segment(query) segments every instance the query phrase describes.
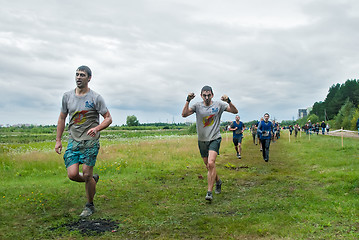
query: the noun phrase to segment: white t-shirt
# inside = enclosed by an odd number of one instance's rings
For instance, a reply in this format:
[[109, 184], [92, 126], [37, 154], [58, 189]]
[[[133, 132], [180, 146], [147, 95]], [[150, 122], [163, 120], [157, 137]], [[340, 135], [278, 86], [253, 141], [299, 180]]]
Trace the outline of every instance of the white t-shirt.
[[77, 141], [98, 139], [100, 137], [100, 133], [98, 132], [95, 137], [88, 136], [87, 133], [88, 130], [99, 125], [99, 114], [104, 115], [108, 110], [105, 103], [104, 99], [99, 94], [95, 92], [90, 89], [90, 90], [86, 95], [80, 96], [75, 95], [75, 89], [63, 94], [61, 112], [69, 115], [69, 137]]
[[198, 136], [198, 141], [211, 141], [220, 137], [221, 137], [220, 132], [220, 124], [221, 116], [225, 109], [227, 109], [228, 105], [227, 103], [218, 101], [214, 101], [210, 106], [205, 106], [203, 102], [198, 102], [190, 107], [196, 114], [196, 124]]

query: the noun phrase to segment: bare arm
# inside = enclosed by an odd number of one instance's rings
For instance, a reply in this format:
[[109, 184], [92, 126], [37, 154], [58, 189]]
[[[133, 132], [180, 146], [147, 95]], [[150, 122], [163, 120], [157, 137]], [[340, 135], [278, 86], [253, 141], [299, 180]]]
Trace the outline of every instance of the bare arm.
[[109, 111], [106, 112], [106, 113], [102, 115], [104, 118], [104, 120], [99, 125], [95, 127], [90, 129], [87, 133], [87, 135], [94, 137], [97, 133], [98, 132], [108, 127], [112, 122], [112, 116], [111, 116]]
[[187, 99], [182, 112], [182, 117], [187, 117], [193, 114], [194, 112], [189, 106], [190, 101], [195, 97], [194, 93], [189, 93], [187, 97]]
[[227, 95], [223, 95], [221, 98], [221, 100], [227, 102], [229, 104], [227, 108], [226, 107], [225, 111], [235, 114], [239, 113], [238, 112], [237, 108], [233, 105], [231, 101]]
[[56, 138], [55, 151], [59, 154], [61, 154], [62, 148], [62, 144], [61, 140], [63, 132], [64, 132], [65, 126], [65, 122], [67, 115], [66, 113], [61, 112], [58, 119], [57, 130]]
[[226, 110], [224, 111], [230, 112], [234, 114], [237, 114], [238, 112], [237, 108], [231, 103], [233, 102], [230, 102]]
[[232, 128], [232, 124], [231, 124], [228, 129], [231, 131], [233, 131], [237, 130], [237, 127]]

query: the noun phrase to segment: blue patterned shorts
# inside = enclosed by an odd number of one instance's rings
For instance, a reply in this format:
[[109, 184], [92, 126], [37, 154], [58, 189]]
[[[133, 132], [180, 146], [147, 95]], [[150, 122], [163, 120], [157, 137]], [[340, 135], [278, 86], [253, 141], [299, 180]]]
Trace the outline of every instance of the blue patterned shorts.
[[76, 163], [83, 164], [90, 166], [95, 166], [96, 160], [100, 147], [99, 139], [93, 140], [87, 140], [81, 141], [79, 142], [72, 139], [69, 139], [68, 144], [66, 151], [64, 155], [64, 160], [66, 168]]

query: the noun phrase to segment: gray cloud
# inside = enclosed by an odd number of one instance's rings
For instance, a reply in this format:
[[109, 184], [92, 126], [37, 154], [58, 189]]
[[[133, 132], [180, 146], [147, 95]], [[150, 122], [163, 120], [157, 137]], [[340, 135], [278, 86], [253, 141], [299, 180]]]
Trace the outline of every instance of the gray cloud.
[[[114, 119], [114, 124], [124, 124], [127, 115], [135, 114], [141, 122], [174, 121], [186, 121], [194, 118], [183, 119], [180, 115], [187, 93], [194, 91], [198, 96], [194, 99], [200, 102], [199, 91], [203, 85], [212, 85], [217, 101], [223, 93], [229, 95], [239, 110], [243, 122], [257, 119], [268, 111], [279, 120], [291, 119], [297, 116], [297, 109], [311, 106], [316, 101], [324, 100], [329, 87], [333, 84], [357, 77], [358, 61], [356, 53], [358, 49], [356, 28], [359, 22], [359, 4], [354, 1], [282, 1], [232, 1], [208, 3], [204, 1], [186, 2], [181, 1], [147, 0], [123, 2], [105, 0], [100, 2], [60, 1], [1, 1], [2, 7], [0, 11], [0, 113], [2, 117], [0, 124], [19, 123], [56, 124], [63, 93], [75, 87], [74, 72], [77, 66], [85, 64], [93, 69], [93, 78], [89, 85], [104, 97]], [[223, 120], [233, 119], [232, 114], [224, 114]]]

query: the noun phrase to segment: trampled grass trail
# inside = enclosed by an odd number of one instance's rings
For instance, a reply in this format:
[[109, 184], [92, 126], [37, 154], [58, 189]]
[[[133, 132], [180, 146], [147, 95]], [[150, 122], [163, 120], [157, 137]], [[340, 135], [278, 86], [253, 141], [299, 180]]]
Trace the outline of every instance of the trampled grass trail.
[[223, 182], [222, 193], [214, 196], [211, 205], [204, 200], [207, 187], [206, 171], [198, 150], [196, 136], [182, 136], [114, 141], [103, 141], [95, 171], [100, 174], [95, 201], [97, 212], [90, 218], [95, 219], [104, 218], [116, 221], [120, 224], [117, 232], [108, 232], [95, 236], [84, 236], [78, 232], [59, 227], [65, 223], [77, 221], [85, 201], [84, 185], [68, 181], [61, 157], [52, 152], [36, 150], [16, 153], [2, 153], [1, 158], [0, 172], [4, 178], [0, 187], [1, 205], [0, 234], [1, 239], [160, 239], [359, 239], [359, 180], [359, 139], [345, 139], [343, 148], [339, 137], [314, 135], [310, 137], [304, 134], [296, 139], [292, 136], [290, 143], [288, 132], [283, 131], [280, 140], [271, 143], [269, 163], [264, 162], [258, 145], [253, 144], [250, 133], [246, 132], [242, 145], [242, 159], [237, 159], [230, 134], [224, 134], [217, 162], [217, 171]]

